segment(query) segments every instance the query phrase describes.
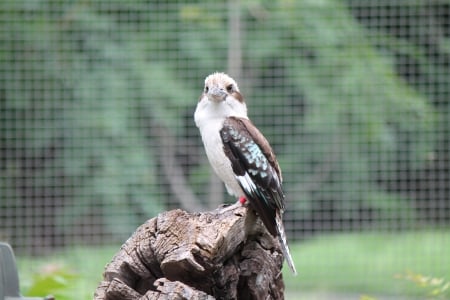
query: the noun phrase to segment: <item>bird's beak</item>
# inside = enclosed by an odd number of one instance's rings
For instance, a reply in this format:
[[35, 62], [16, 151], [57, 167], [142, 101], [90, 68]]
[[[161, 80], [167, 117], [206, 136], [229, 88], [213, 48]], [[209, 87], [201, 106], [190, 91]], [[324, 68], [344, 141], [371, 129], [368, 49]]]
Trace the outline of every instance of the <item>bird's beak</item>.
[[213, 87], [209, 89], [209, 90], [206, 94], [209, 100], [214, 102], [218, 102], [225, 101], [226, 98], [228, 94], [227, 93], [227, 92], [220, 88], [216, 87]]

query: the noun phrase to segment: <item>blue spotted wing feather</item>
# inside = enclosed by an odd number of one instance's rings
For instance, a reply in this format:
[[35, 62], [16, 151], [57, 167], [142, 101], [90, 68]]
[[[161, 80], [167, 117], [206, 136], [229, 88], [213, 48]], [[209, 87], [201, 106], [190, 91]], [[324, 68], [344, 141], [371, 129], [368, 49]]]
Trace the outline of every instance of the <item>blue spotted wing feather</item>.
[[276, 221], [275, 222], [277, 211], [282, 214], [284, 210], [284, 195], [282, 189], [282, 178], [279, 166], [277, 162], [274, 154], [268, 142], [255, 126], [247, 119], [242, 119], [234, 117], [230, 117], [225, 120], [223, 128], [220, 132], [224, 147], [224, 151], [231, 161], [233, 170], [240, 185], [250, 203], [251, 207], [256, 211], [268, 230], [273, 236], [277, 236]]

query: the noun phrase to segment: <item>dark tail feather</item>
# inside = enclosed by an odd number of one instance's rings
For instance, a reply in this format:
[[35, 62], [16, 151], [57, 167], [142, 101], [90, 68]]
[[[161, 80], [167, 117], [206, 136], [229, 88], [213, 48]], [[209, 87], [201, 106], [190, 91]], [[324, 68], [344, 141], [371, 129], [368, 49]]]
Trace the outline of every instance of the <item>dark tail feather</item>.
[[287, 239], [285, 234], [284, 225], [283, 225], [281, 213], [278, 210], [275, 217], [276, 221], [276, 227], [278, 235], [278, 237], [284, 257], [289, 267], [294, 275], [298, 275], [292, 258], [290, 252], [287, 242]]

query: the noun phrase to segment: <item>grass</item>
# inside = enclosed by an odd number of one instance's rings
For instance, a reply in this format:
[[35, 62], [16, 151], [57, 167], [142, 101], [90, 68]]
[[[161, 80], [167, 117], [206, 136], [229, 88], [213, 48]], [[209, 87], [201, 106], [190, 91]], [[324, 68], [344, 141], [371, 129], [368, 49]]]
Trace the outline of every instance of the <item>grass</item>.
[[92, 299], [97, 286], [102, 279], [102, 276], [105, 265], [110, 261], [115, 253], [119, 250], [120, 246], [115, 247], [76, 247], [50, 257], [34, 258], [16, 258], [18, 264], [21, 288], [22, 293], [26, 296], [33, 296], [42, 297], [50, 294], [55, 296], [57, 300], [82, 299]]
[[372, 233], [344, 234], [319, 237], [299, 244], [293, 245], [292, 249], [299, 275], [294, 278], [285, 267], [284, 275], [287, 290], [291, 293], [309, 291], [330, 292], [339, 292], [366, 295], [388, 295], [412, 297], [424, 295], [425, 289], [412, 282], [398, 277], [409, 272], [450, 280], [450, 231], [420, 231], [419, 232], [397, 233]]
[[[419, 297], [428, 292], [422, 287], [408, 280], [396, 278], [400, 274], [406, 274], [410, 271], [419, 274], [450, 280], [450, 232], [442, 231], [421, 231], [402, 233], [366, 233], [329, 235], [317, 237], [291, 246], [299, 276], [293, 277], [287, 268], [283, 268], [287, 294], [287, 299], [299, 299], [299, 295], [310, 295], [325, 293], [342, 293], [355, 296], [358, 300], [360, 295], [367, 295], [379, 299], [387, 295], [406, 297]], [[22, 290], [25, 295], [33, 296], [56, 295], [58, 300], [71, 299], [91, 299], [97, 285], [101, 279], [104, 266], [120, 248], [116, 247], [86, 248], [74, 248], [54, 256], [36, 259], [18, 257]], [[300, 299], [318, 299], [311, 296]]]

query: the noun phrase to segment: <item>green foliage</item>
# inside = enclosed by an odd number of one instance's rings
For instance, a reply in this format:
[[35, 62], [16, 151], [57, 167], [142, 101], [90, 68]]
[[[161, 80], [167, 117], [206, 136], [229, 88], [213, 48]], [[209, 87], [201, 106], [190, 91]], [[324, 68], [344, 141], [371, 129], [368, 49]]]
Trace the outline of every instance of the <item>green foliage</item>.
[[[20, 207], [27, 207], [38, 201], [52, 207], [63, 206], [56, 216], [47, 217], [45, 222], [54, 224], [61, 232], [76, 232], [81, 223], [99, 224], [102, 231], [123, 239], [140, 223], [163, 209], [168, 196], [158, 163], [161, 137], [151, 132], [152, 124], [160, 124], [181, 143], [191, 137], [192, 115], [204, 76], [213, 71], [225, 69], [228, 49], [233, 43], [228, 38], [228, 6], [214, 1], [181, 3], [176, 1], [108, 1], [20, 0], [0, 3], [0, 114], [0, 138], [3, 176], [0, 181], [0, 208], [9, 208], [21, 219]], [[386, 184], [401, 174], [418, 172], [426, 168], [437, 149], [444, 153], [448, 152], [448, 91], [450, 75], [446, 67], [435, 62], [422, 43], [361, 22], [349, 7], [371, 8], [371, 1], [322, 1], [258, 0], [242, 2], [243, 36], [244, 75], [253, 79], [240, 85], [249, 102], [251, 117], [274, 145], [283, 168], [290, 209], [298, 209], [306, 218], [323, 203], [332, 203], [338, 218], [361, 218], [353, 215], [355, 211], [372, 212], [381, 219], [413, 219], [415, 215], [408, 198]], [[411, 81], [398, 68], [398, 58], [404, 56], [417, 63], [419, 75], [426, 77], [426, 85]], [[187, 156], [187, 180], [202, 186], [209, 181], [192, 170], [204, 170], [193, 157]], [[412, 7], [422, 9], [421, 3], [401, 1], [391, 4], [399, 11]], [[436, 48], [441, 56], [449, 53], [448, 39], [443, 36]], [[426, 88], [435, 84], [441, 94]], [[419, 28], [410, 19], [412, 31]], [[189, 123], [179, 121], [189, 114]], [[419, 17], [418, 22], [425, 25], [425, 19]]]
[[[396, 75], [392, 58], [376, 51], [368, 38], [367, 33], [350, 14], [347, 8], [338, 1], [280, 1], [273, 4], [266, 19], [256, 20], [252, 29], [261, 29], [261, 43], [265, 42], [263, 33], [268, 32], [273, 42], [269, 48], [257, 44], [251, 50], [254, 69], [265, 69], [275, 62], [285, 77], [280, 80], [293, 90], [294, 98], [282, 97], [283, 91], [278, 91], [276, 86], [262, 85], [261, 89], [255, 91], [254, 99], [265, 99], [262, 104], [270, 109], [260, 117], [263, 121], [255, 123], [266, 124], [265, 131], [275, 135], [276, 126], [267, 121], [267, 115], [273, 114], [273, 98], [278, 100], [277, 106], [295, 108], [301, 105], [304, 111], [285, 125], [293, 128], [293, 137], [283, 142], [284, 150], [281, 160], [290, 193], [302, 195], [302, 199], [312, 204], [305, 208], [310, 211], [315, 200], [334, 202], [337, 209], [345, 212], [370, 207], [385, 215], [385, 211], [379, 208], [373, 200], [374, 195], [380, 195], [378, 201], [383, 202], [383, 198], [390, 197], [400, 209], [397, 213], [407, 208], [407, 203], [396, 196], [380, 189], [379, 182], [383, 180], [382, 176], [396, 173], [406, 169], [414, 170], [423, 167], [434, 147], [434, 129], [436, 125], [434, 110], [426, 98]], [[300, 54], [279, 58], [276, 53], [288, 53], [293, 50]], [[304, 210], [303, 203], [295, 201], [296, 209]]]
[[[434, 274], [430, 277], [420, 276], [427, 279], [429, 284], [440, 283], [435, 287], [444, 288], [443, 294], [448, 298], [448, 291], [444, 287], [448, 280], [433, 280], [431, 279], [448, 278], [450, 274], [445, 253], [450, 245], [450, 235], [447, 230], [440, 231], [423, 231], [387, 233], [380, 232], [325, 235], [291, 246], [293, 257], [300, 275], [296, 277], [292, 276], [286, 268], [283, 275], [288, 293], [311, 291], [337, 293], [344, 293], [347, 299], [357, 298], [357, 295], [366, 295], [375, 299], [393, 298], [404, 299], [423, 299], [424, 294], [433, 291], [431, 285], [425, 288], [410, 284], [410, 280], [400, 273], [404, 270], [413, 269], [417, 271], [413, 274]], [[402, 275], [403, 279], [399, 280], [398, 274]], [[296, 299], [301, 297], [292, 297]]]
[[368, 295], [361, 295], [359, 299], [362, 300], [375, 300], [377, 299]]
[[54, 264], [47, 264], [40, 269], [38, 273], [34, 274], [31, 279], [31, 284], [25, 292], [26, 296], [32, 296], [41, 297], [51, 295], [58, 299], [66, 300], [73, 299], [73, 285], [74, 281], [79, 280], [79, 276], [75, 274], [65, 266]]
[[31, 296], [42, 297], [48, 295], [53, 295], [57, 299], [92, 299], [96, 288], [102, 279], [102, 275], [105, 265], [111, 260], [114, 253], [118, 251], [118, 247], [73, 247], [61, 252], [45, 257], [37, 258], [17, 257], [22, 294], [26, 296]]
[[[354, 299], [363, 294], [360, 299], [382, 299], [389, 297], [403, 299], [423, 299], [424, 293], [432, 292], [432, 287], [439, 287], [443, 297], [434, 297], [434, 299], [448, 299], [448, 289], [444, 289], [448, 281], [439, 278], [449, 278], [450, 275], [445, 255], [450, 246], [450, 234], [446, 231], [416, 231], [391, 234], [380, 232], [327, 235], [290, 245], [299, 275], [294, 277], [285, 266], [283, 276], [286, 286], [286, 299], [314, 299], [326, 292], [335, 295], [344, 294], [343, 299]], [[118, 247], [73, 247], [52, 256], [36, 258], [17, 257], [22, 291], [24, 295], [31, 296], [30, 291], [39, 285], [39, 290], [32, 294], [41, 297], [49, 294], [58, 295], [58, 299], [92, 299], [93, 294], [102, 277], [104, 267], [118, 250]], [[405, 273], [398, 275], [402, 270], [413, 269], [418, 270], [414, 273]], [[425, 287], [417, 286], [421, 281], [427, 282]], [[427, 277], [418, 274], [437, 274], [431, 277]], [[44, 285], [38, 282], [44, 277]], [[308, 293], [310, 297], [303, 296]], [[30, 269], [36, 270], [30, 273]]]
[[403, 274], [397, 274], [396, 277], [397, 279], [404, 280], [411, 282], [423, 290], [424, 296], [428, 299], [450, 299], [450, 281], [446, 280], [443, 278], [438, 278], [431, 276], [425, 276], [421, 274], [409, 271]]

